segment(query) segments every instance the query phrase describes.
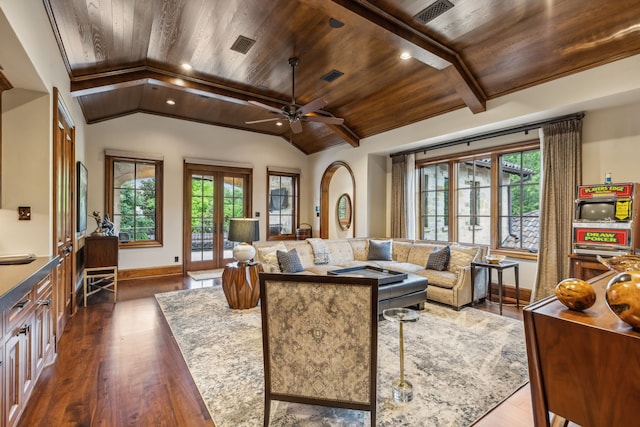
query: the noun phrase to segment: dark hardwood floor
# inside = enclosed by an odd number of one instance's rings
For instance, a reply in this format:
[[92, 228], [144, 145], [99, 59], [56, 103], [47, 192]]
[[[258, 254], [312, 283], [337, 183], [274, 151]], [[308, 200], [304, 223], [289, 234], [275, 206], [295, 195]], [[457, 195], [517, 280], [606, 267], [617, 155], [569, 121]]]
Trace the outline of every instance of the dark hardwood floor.
[[[87, 308], [81, 307], [68, 323], [60, 342], [60, 349], [55, 363], [45, 369], [18, 426], [120, 426], [129, 425], [152, 426], [214, 426], [212, 421], [153, 295], [157, 293], [181, 289], [212, 286], [215, 280], [195, 281], [188, 277], [174, 276], [170, 277], [119, 281], [118, 303], [113, 305], [111, 294], [104, 292], [91, 296]], [[525, 386], [475, 425], [483, 427], [532, 427], [533, 423], [529, 387]], [[502, 313], [506, 316], [522, 320], [522, 308], [516, 310], [515, 306], [505, 306]], [[486, 302], [476, 305], [477, 309], [498, 313], [498, 305]]]

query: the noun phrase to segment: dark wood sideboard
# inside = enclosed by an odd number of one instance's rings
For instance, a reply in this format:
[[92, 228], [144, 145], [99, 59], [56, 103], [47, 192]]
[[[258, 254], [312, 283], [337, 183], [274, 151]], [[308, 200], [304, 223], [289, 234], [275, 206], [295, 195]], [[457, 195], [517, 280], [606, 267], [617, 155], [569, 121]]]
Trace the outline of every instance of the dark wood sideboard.
[[582, 312], [568, 310], [554, 295], [524, 308], [524, 322], [529, 363], [530, 381], [535, 427], [550, 426], [549, 411], [584, 427], [602, 427], [638, 425], [638, 398], [640, 394], [640, 334], [613, 314], [606, 304], [604, 293], [607, 283], [615, 274], [611, 273], [590, 280], [598, 296], [595, 305]]
[[569, 255], [570, 261], [570, 277], [576, 278], [584, 280], [589, 280], [609, 271], [609, 269], [597, 260], [595, 255], [572, 254]]

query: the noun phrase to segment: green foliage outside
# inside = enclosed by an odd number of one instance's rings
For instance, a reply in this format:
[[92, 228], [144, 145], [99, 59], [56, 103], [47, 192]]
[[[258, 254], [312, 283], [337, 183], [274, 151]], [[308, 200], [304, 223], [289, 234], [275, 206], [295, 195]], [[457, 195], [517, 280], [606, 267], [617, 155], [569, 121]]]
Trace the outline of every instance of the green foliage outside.
[[530, 177], [525, 177], [515, 174], [509, 174], [510, 194], [511, 198], [510, 215], [514, 216], [525, 215], [528, 213], [539, 210], [540, 206], [540, 181], [541, 155], [540, 150], [533, 150], [524, 152], [505, 155], [501, 156], [502, 160], [513, 164], [522, 168], [535, 171]]
[[[192, 180], [192, 214], [192, 232], [213, 233], [214, 205], [214, 184], [212, 180], [208, 179], [198, 179], [194, 177]], [[229, 218], [244, 217], [243, 195], [243, 188], [231, 184], [225, 183], [224, 188], [224, 203], [223, 207], [225, 220]], [[225, 221], [226, 228], [228, 221]]]
[[123, 184], [120, 190], [120, 232], [128, 233], [131, 240], [154, 240], [156, 227], [155, 221], [156, 209], [156, 183], [155, 179], [144, 179], [139, 182], [139, 188], [135, 188], [134, 181], [129, 181]]

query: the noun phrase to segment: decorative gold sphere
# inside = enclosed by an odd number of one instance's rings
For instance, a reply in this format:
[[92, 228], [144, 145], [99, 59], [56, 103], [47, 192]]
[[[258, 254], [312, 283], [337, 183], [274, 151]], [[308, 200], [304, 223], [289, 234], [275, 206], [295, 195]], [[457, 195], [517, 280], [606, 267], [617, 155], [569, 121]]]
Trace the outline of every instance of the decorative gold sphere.
[[555, 289], [555, 293], [559, 301], [570, 309], [578, 311], [584, 310], [592, 306], [596, 300], [596, 294], [591, 284], [583, 280], [575, 278], [569, 278], [563, 280], [556, 285]]
[[637, 330], [640, 330], [640, 270], [619, 273], [610, 280], [606, 288], [606, 301], [610, 309], [622, 320]]

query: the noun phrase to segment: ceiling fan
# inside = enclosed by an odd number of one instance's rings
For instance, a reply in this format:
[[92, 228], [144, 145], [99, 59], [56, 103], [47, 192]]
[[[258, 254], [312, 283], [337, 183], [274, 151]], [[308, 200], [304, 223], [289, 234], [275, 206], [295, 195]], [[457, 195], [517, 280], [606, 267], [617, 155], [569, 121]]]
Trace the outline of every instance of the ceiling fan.
[[293, 57], [288, 60], [288, 64], [292, 67], [292, 97], [291, 104], [284, 105], [279, 109], [257, 101], [248, 100], [250, 104], [280, 115], [279, 117], [250, 121], [244, 122], [247, 124], [254, 124], [267, 122], [271, 121], [288, 120], [293, 133], [298, 133], [302, 132], [302, 128], [301, 121], [317, 122], [329, 124], [339, 125], [344, 122], [344, 118], [339, 118], [327, 116], [325, 112], [320, 111], [327, 103], [326, 99], [320, 98], [316, 99], [300, 107], [295, 104], [295, 68], [299, 63], [299, 58]]

